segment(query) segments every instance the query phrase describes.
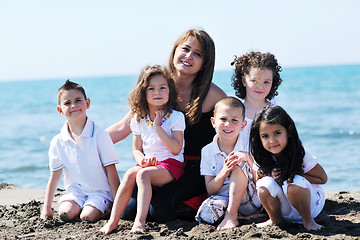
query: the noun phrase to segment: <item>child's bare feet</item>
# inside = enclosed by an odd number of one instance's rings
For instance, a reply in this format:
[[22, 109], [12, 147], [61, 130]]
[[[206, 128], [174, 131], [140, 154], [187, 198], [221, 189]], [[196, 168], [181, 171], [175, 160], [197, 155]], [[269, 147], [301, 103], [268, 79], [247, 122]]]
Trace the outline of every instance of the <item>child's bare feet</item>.
[[142, 233], [146, 232], [145, 224], [143, 224], [139, 222], [134, 222], [134, 223], [131, 230], [130, 229], [130, 233]]
[[107, 235], [108, 234], [109, 234], [117, 228], [117, 224], [109, 221], [100, 229], [100, 233], [101, 232]]
[[218, 225], [217, 230], [218, 231], [222, 230], [231, 229], [237, 227], [239, 223], [236, 215], [235, 217], [230, 216], [230, 214], [225, 214], [225, 216], [221, 223]]
[[277, 225], [270, 219], [266, 221], [261, 223], [256, 224], [256, 227], [260, 228], [265, 227], [271, 225]]
[[313, 219], [312, 221], [307, 223], [303, 221], [303, 226], [306, 228], [304, 229], [311, 230], [318, 230], [322, 228], [324, 226], [317, 224]]

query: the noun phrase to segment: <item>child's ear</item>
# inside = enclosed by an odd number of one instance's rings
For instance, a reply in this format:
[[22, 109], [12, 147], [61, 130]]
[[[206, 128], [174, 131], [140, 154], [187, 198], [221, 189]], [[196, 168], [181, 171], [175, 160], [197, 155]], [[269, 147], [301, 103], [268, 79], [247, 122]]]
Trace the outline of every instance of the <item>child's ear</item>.
[[90, 98], [87, 98], [86, 101], [86, 109], [89, 109], [90, 105]]
[[215, 122], [215, 118], [213, 117], [211, 117], [210, 120], [213, 127], [214, 128], [216, 128]]
[[57, 106], [57, 110], [61, 115], [65, 115], [64, 114], [60, 106]]
[[246, 127], [247, 123], [246, 119], [245, 121], [244, 119], [242, 123], [241, 131]]

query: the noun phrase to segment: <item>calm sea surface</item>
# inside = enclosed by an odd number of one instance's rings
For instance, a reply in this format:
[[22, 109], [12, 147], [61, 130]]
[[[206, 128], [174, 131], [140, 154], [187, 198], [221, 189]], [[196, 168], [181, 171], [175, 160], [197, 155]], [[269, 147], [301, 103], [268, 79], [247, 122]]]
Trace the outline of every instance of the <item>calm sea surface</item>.
[[[302, 141], [307, 150], [317, 157], [320, 163], [326, 171], [329, 178], [328, 183], [323, 186], [326, 191], [354, 190], [360, 190], [360, 65], [351, 65], [347, 66], [335, 66], [292, 68], [285, 68], [281, 74], [283, 81], [279, 88], [279, 94], [274, 101], [285, 108], [295, 121]], [[45, 189], [49, 175], [48, 160], [47, 154], [50, 141], [60, 130], [65, 120], [56, 110], [56, 91], [64, 83], [65, 79], [57, 80], [13, 82], [0, 82], [0, 182], [6, 182], [26, 188]], [[121, 119], [128, 112], [127, 98], [137, 79], [136, 75], [130, 76], [95, 78], [81, 78], [70, 79], [83, 85], [91, 102], [91, 106], [88, 112], [88, 116], [101, 126], [105, 128]], [[120, 161], [117, 168], [121, 178], [126, 170], [135, 164], [131, 151], [131, 136], [115, 145]], [[215, 72], [214, 82], [218, 85], [229, 95], [234, 96], [234, 91], [231, 86], [232, 71]]]

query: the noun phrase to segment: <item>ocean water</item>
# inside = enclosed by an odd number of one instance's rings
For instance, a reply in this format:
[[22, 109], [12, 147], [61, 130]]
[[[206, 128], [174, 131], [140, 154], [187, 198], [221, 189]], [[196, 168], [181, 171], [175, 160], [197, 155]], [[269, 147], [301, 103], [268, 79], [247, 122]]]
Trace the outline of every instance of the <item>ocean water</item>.
[[[324, 168], [328, 175], [328, 182], [324, 186], [325, 191], [360, 190], [360, 65], [351, 65], [347, 66], [334, 66], [291, 68], [284, 68], [281, 74], [283, 81], [278, 90], [279, 94], [275, 99], [275, 103], [285, 108], [294, 120], [303, 143], [307, 150], [317, 157], [319, 162]], [[47, 154], [50, 141], [60, 130], [65, 120], [56, 110], [56, 92], [66, 79], [13, 82], [0, 82], [0, 182], [6, 182], [26, 188], [45, 189], [49, 177], [48, 158]], [[91, 100], [91, 105], [87, 115], [99, 125], [105, 128], [121, 119], [128, 112], [127, 98], [137, 79], [135, 75], [129, 76], [86, 78], [76, 78], [70, 79], [83, 85], [88, 96]], [[120, 162], [116, 167], [121, 178], [126, 170], [135, 164], [131, 151], [131, 136], [115, 145]], [[228, 94], [234, 96], [234, 91], [231, 85], [232, 71], [217, 71], [214, 75], [214, 82]], [[62, 180], [59, 187], [63, 186]]]

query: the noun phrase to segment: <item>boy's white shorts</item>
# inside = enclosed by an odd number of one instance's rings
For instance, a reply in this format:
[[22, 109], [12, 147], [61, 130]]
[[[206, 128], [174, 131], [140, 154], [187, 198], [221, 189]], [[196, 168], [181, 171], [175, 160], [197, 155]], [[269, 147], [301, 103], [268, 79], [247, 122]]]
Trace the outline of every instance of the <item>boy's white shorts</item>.
[[[287, 190], [289, 183], [286, 181], [284, 181], [282, 186], [279, 186], [275, 180], [271, 177], [267, 176], [258, 180], [256, 184], [257, 189], [260, 187], [264, 187], [268, 189], [272, 197], [276, 197], [280, 200], [281, 208], [281, 212], [284, 219], [289, 221], [294, 222], [302, 223], [301, 215], [298, 212], [290, 203], [287, 197]], [[310, 205], [311, 211], [311, 216], [314, 218], [318, 216], [322, 210], [324, 206], [325, 202], [325, 195], [321, 188], [317, 188], [312, 185], [307, 179], [299, 175], [295, 175], [293, 182], [290, 184], [293, 184], [309, 190], [311, 197]]]
[[65, 194], [60, 197], [58, 201], [59, 206], [62, 202], [67, 201], [74, 201], [80, 206], [81, 210], [84, 206], [88, 205], [94, 207], [103, 213], [108, 212], [110, 212], [112, 205], [112, 196], [108, 194], [105, 192], [96, 192], [86, 191], [82, 190], [79, 186], [70, 186]]

